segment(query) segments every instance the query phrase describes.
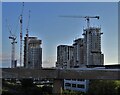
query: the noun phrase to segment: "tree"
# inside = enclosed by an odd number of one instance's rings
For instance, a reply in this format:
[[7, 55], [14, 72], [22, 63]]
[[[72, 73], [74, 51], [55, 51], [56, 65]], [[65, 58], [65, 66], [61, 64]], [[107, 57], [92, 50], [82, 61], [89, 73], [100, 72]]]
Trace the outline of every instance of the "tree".
[[48, 94], [52, 94], [52, 87], [48, 86], [43, 86], [42, 88], [42, 92]]
[[88, 95], [115, 95], [116, 91], [115, 87], [116, 89], [116, 85], [114, 80], [92, 80], [91, 79], [90, 84], [88, 92]]
[[25, 78], [27, 79], [22, 79], [21, 82], [22, 86], [25, 87], [32, 87], [33, 85], [33, 79], [31, 79]]

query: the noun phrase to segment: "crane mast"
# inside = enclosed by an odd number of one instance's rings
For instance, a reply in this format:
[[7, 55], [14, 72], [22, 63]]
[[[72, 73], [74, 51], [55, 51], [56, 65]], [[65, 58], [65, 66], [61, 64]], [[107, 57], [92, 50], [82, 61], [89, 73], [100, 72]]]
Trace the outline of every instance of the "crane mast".
[[88, 65], [90, 61], [89, 58], [90, 53], [89, 48], [89, 34], [90, 30], [89, 32], [90, 24], [90, 19], [93, 18], [99, 19], [99, 16], [59, 16], [62, 17], [75, 18], [85, 18], [85, 19], [87, 22], [87, 29], [86, 33], [87, 39], [87, 44], [86, 49], [87, 47], [87, 52], [86, 57], [87, 55], [87, 60], [86, 65]]
[[12, 47], [11, 60], [11, 68], [15, 68], [17, 64], [14, 62], [16, 61], [15, 58], [15, 43], [18, 43], [16, 41], [16, 37], [12, 36], [10, 36], [9, 39], [12, 39], [12, 43], [11, 41]]
[[28, 67], [28, 49], [29, 37], [29, 28], [30, 16], [30, 9], [29, 11], [28, 24], [27, 23], [26, 34], [26, 62], [25, 63], [27, 69]]
[[24, 4], [23, 2], [22, 11], [20, 17], [20, 68], [22, 65], [22, 43], [23, 39], [22, 41], [22, 34], [23, 36], [22, 31], [22, 27], [23, 19], [23, 15], [22, 17], [23, 13]]
[[[11, 68], [15, 68], [17, 64], [16, 65], [15, 54], [15, 44], [17, 43], [16, 38], [16, 36], [12, 34], [11, 30], [8, 24], [7, 25], [8, 29], [10, 33], [9, 39], [11, 39], [12, 40], [11, 45], [12, 45], [11, 56]], [[7, 21], [6, 20], [6, 22], [7, 22]]]

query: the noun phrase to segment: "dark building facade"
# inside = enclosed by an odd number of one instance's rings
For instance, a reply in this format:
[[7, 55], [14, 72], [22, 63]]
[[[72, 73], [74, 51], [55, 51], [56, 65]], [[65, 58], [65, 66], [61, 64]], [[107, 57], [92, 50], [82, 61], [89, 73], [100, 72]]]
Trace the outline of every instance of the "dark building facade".
[[42, 51], [41, 44], [41, 40], [37, 39], [37, 37], [28, 37], [28, 41], [27, 42], [27, 37], [25, 37], [24, 40], [24, 67], [27, 68], [32, 68], [36, 69], [34, 68], [38, 69], [42, 67]]

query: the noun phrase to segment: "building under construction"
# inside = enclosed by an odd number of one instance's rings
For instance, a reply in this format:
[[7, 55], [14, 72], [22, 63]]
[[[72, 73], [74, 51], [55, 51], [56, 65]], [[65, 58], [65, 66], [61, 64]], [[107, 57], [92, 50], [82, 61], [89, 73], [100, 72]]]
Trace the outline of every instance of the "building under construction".
[[41, 44], [41, 40], [37, 39], [37, 37], [28, 37], [28, 40], [27, 37], [24, 37], [24, 67], [27, 68], [32, 68], [36, 69], [34, 68], [38, 69], [42, 67], [42, 51]]
[[84, 34], [83, 32], [84, 38], [84, 46], [83, 44], [84, 48], [84, 61], [85, 65], [103, 65], [104, 63], [104, 56], [101, 51], [101, 34], [104, 34], [102, 33], [101, 32], [101, 28], [97, 27], [90, 27], [83, 30]]
[[[74, 57], [71, 57], [72, 59], [68, 59], [71, 60], [73, 59], [73, 62], [71, 65], [73, 67], [81, 67], [86, 66], [99, 65], [103, 65], [104, 63], [104, 56], [101, 51], [101, 35], [104, 33], [101, 33], [101, 28], [99, 27], [94, 27], [90, 26], [90, 19], [97, 18], [95, 19], [99, 19], [99, 16], [63, 16], [61, 17], [77, 18], [82, 18], [86, 19], [87, 23], [87, 27], [84, 29], [83, 30], [83, 38], [79, 38], [74, 40], [73, 47], [73, 54], [70, 55]], [[60, 64], [61, 61], [65, 62], [64, 61], [65, 58], [63, 58], [65, 56], [61, 55], [59, 55], [58, 51], [60, 50], [58, 48], [57, 50], [57, 63], [58, 65], [58, 62], [60, 67], [64, 67], [63, 68], [65, 67], [61, 66], [60, 65], [64, 65], [62, 63]], [[62, 54], [63, 54], [62, 52], [64, 52], [64, 48], [63, 50], [61, 46], [61, 53]], [[68, 52], [70, 52], [69, 50]], [[60, 60], [58, 60], [59, 58]], [[62, 56], [62, 59], [61, 57]]]
[[[84, 36], [83, 38], [79, 38], [75, 40], [74, 41], [73, 46], [61, 45], [57, 47], [57, 67], [59, 63], [59, 67], [60, 67], [64, 68], [64, 64], [66, 61], [66, 67], [82, 67], [86, 66], [99, 65], [104, 65], [104, 56], [101, 51], [101, 34], [104, 34], [102, 33], [101, 32], [101, 28], [95, 27], [89, 27], [89, 30], [88, 28], [84, 29], [83, 30], [83, 36]], [[68, 64], [67, 56], [68, 52], [70, 57], [69, 56], [69, 60], [73, 60], [71, 64]], [[72, 51], [71, 49], [67, 49], [68, 47], [72, 47]], [[69, 52], [71, 52], [70, 54]]]
[[57, 59], [56, 66], [59, 68], [70, 68], [72, 66], [73, 60], [73, 46], [63, 45], [59, 45], [57, 48]]
[[83, 38], [79, 38], [75, 40], [74, 39], [73, 48], [74, 46], [73, 57], [74, 62], [73, 63], [73, 68], [74, 66], [81, 67], [83, 64], [84, 66], [84, 46], [83, 48], [84, 42], [83, 44], [84, 40]]

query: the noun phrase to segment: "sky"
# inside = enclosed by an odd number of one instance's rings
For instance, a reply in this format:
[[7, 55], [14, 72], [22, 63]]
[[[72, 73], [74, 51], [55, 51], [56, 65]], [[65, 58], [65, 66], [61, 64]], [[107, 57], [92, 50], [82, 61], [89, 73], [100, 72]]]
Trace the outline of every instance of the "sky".
[[[83, 27], [86, 27], [86, 23], [85, 19], [78, 19], [64, 18], [58, 17], [62, 15], [87, 16], [94, 16], [99, 15], [100, 19], [99, 20], [93, 19], [91, 19], [91, 26], [101, 26], [101, 29], [103, 33], [101, 43], [102, 52], [104, 55], [104, 62], [105, 64], [109, 64], [118, 63], [118, 3], [116, 2], [75, 2], [35, 2], [26, 2], [24, 3], [23, 20], [23, 36], [25, 36], [28, 19], [29, 10], [31, 10], [30, 16], [29, 31], [29, 35], [32, 36], [36, 36], [40, 39], [42, 40], [43, 66], [44, 67], [51, 67], [55, 66], [55, 64], [57, 56], [57, 46], [60, 45], [71, 45], [73, 44], [73, 40], [77, 38], [82, 37], [83, 29]], [[3, 2], [2, 5], [2, 58], [1, 58], [3, 67], [9, 67], [10, 65], [11, 51], [11, 42], [8, 37], [10, 36], [10, 34], [7, 26], [6, 19], [13, 33], [16, 34], [17, 38], [16, 51], [16, 57], [19, 64], [19, 47], [20, 47], [19, 43], [20, 41], [19, 36], [20, 28], [19, 21], [19, 17], [21, 13], [22, 5], [23, 4], [19, 2], [13, 3], [15, 2]]]
[[[118, 63], [120, 63], [120, 32], [118, 32], [118, 58]], [[120, 9], [120, 1], [118, 4], [118, 12]], [[118, 25], [120, 25], [120, 18], [118, 18]], [[120, 30], [120, 27], [118, 27], [118, 31]], [[120, 14], [118, 14], [118, 17], [120, 17]]]
[[118, 2], [120, 0], [33, 0], [35, 1], [31, 0], [16, 0], [18, 1], [14, 0], [0, 0], [3, 2]]

